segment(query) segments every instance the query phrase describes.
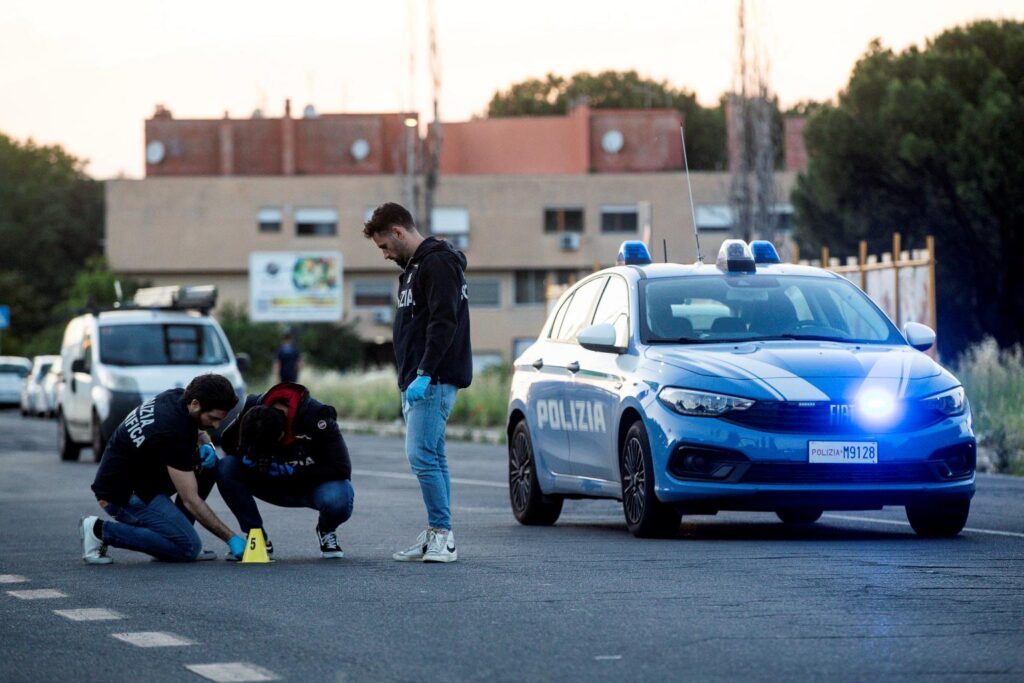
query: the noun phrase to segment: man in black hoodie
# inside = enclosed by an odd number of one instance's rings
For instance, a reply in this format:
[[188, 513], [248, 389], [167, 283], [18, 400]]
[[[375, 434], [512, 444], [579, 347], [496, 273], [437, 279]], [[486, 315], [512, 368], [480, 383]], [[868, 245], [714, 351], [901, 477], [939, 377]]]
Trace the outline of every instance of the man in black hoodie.
[[[312, 398], [304, 386], [293, 383], [279, 383], [263, 394], [248, 396], [238, 416], [225, 430], [222, 436], [222, 447], [228, 455], [217, 463], [217, 483], [219, 491], [246, 534], [253, 528], [260, 528], [267, 535], [254, 497], [282, 507], [304, 507], [318, 510], [319, 517], [316, 531], [322, 558], [343, 558], [344, 554], [337, 540], [335, 529], [350, 518], [355, 496], [350, 482], [351, 465], [347, 448], [337, 423], [335, 409]], [[267, 540], [268, 553], [274, 548]]]
[[415, 544], [393, 555], [397, 561], [453, 562], [457, 559], [450, 509], [451, 488], [445, 452], [445, 427], [455, 401], [457, 389], [469, 386], [472, 378], [472, 364], [465, 256], [445, 242], [419, 234], [410, 212], [396, 203], [385, 203], [378, 207], [364, 227], [364, 236], [374, 242], [386, 259], [395, 261], [403, 270], [400, 276], [398, 306], [393, 333], [399, 388], [402, 393], [402, 407], [407, 426], [406, 449], [411, 466], [419, 481], [428, 516], [428, 527], [419, 536]]

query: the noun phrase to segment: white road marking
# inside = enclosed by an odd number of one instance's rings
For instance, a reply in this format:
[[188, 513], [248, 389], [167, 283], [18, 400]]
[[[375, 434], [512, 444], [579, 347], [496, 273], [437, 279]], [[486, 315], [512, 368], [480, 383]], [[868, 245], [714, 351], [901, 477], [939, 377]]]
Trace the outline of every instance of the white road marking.
[[[418, 481], [416, 476], [412, 474], [390, 472], [367, 470], [357, 470], [353, 473], [358, 476], [372, 476], [395, 479]], [[475, 479], [457, 478], [451, 478], [452, 483], [463, 485], [471, 485], [507, 489], [507, 483], [500, 483], [489, 481]]]
[[30, 580], [25, 577], [20, 575], [10, 574], [2, 574], [0, 577], [0, 584], [12, 584], [28, 582]]
[[601, 655], [593, 657], [597, 661], [614, 661], [622, 659], [622, 655]]
[[136, 632], [114, 633], [110, 634], [113, 638], [141, 648], [185, 646], [194, 645], [196, 642], [167, 632], [151, 631], [144, 631], [142, 632]]
[[202, 677], [218, 683], [243, 683], [253, 681], [267, 681], [280, 680], [280, 677], [267, 669], [243, 662], [200, 664], [186, 665], [185, 668]]
[[[829, 514], [824, 514], [823, 517], [853, 521], [893, 525], [910, 527], [909, 522], [876, 518], [847, 515]], [[1020, 538], [1024, 538], [1024, 533], [1012, 532], [966, 527], [962, 530], [966, 532]]]
[[33, 589], [31, 590], [19, 590], [5, 591], [10, 595], [17, 598], [25, 600], [50, 599], [63, 598], [69, 597], [64, 593], [55, 589]]
[[55, 614], [66, 618], [72, 621], [96, 621], [117, 620], [126, 618], [125, 616], [115, 611], [104, 608], [82, 608], [76, 609], [53, 610]]

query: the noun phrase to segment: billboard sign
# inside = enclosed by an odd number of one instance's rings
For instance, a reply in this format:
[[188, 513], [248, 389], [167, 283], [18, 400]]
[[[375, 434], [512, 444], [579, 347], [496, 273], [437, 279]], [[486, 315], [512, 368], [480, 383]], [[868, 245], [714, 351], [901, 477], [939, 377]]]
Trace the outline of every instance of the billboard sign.
[[250, 320], [257, 322], [339, 322], [343, 313], [342, 253], [335, 251], [303, 251], [299, 252], [252, 252], [249, 260]]

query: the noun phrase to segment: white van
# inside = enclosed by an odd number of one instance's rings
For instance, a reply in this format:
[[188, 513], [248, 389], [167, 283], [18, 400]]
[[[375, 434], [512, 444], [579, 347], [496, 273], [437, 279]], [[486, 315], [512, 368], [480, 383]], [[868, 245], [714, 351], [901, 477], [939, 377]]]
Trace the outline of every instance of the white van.
[[139, 290], [133, 303], [109, 310], [95, 310], [72, 319], [66, 327], [61, 350], [65, 379], [59, 391], [57, 408], [59, 452], [62, 460], [76, 461], [83, 446], [92, 447], [94, 460], [99, 461], [108, 440], [127, 413], [143, 402], [166, 390], [185, 386], [197, 375], [211, 373], [223, 375], [233, 383], [240, 398], [246, 395], [240, 370], [246, 369], [247, 357], [236, 358], [221, 327], [208, 313], [216, 301], [216, 288], [212, 286], [196, 287], [158, 287]]

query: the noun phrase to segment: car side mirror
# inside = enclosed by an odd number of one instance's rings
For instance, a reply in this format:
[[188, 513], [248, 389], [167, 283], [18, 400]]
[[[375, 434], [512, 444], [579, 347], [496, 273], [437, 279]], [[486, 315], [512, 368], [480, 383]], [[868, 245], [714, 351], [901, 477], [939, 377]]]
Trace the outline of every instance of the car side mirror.
[[251, 366], [251, 357], [246, 352], [240, 352], [235, 354], [235, 359], [239, 372], [245, 373]]
[[904, 325], [904, 335], [910, 345], [914, 348], [921, 351], [925, 351], [932, 347], [936, 341], [936, 332], [929, 327], [919, 323], [909, 322]]
[[616, 331], [613, 325], [605, 323], [588, 327], [581, 331], [577, 337], [577, 341], [583, 348], [594, 351], [620, 354], [626, 352], [625, 348], [616, 345]]
[[72, 361], [71, 368], [71, 373], [87, 373], [85, 358], [80, 358]]

